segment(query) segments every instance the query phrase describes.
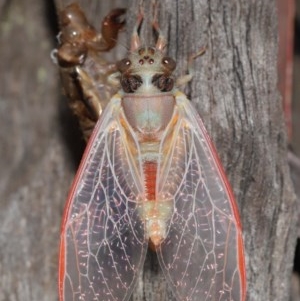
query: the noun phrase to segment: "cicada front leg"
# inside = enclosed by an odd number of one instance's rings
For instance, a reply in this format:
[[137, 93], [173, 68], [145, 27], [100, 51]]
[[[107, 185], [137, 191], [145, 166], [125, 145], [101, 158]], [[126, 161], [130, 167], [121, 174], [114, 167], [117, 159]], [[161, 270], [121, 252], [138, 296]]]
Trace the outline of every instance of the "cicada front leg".
[[61, 30], [58, 37], [59, 42], [59, 46], [54, 52], [55, 58], [60, 69], [64, 91], [69, 101], [69, 105], [74, 114], [78, 117], [79, 122], [85, 141], [89, 138], [96, 122], [112, 95], [116, 92], [116, 88], [109, 85], [107, 79], [110, 74], [116, 71], [115, 64], [108, 63], [103, 57], [102, 54], [112, 49], [115, 45], [117, 40], [118, 34], [125, 24], [123, 17], [125, 13], [125, 9], [114, 9], [103, 19], [101, 33], [98, 33], [94, 27], [89, 23], [78, 4], [74, 3], [68, 6], [60, 13], [59, 18]]

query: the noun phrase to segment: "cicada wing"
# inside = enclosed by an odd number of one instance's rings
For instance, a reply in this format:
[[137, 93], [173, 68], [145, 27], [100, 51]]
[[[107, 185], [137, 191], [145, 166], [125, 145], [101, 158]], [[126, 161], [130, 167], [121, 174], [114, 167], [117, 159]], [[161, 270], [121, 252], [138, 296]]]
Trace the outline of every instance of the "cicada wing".
[[112, 101], [108, 106], [96, 128], [88, 146], [71, 191], [66, 207], [61, 236], [60, 271], [60, 301], [67, 301], [92, 300], [111, 301], [128, 300], [143, 264], [147, 247], [143, 224], [138, 215], [137, 208], [139, 200], [143, 193], [140, 176], [139, 164], [132, 155], [132, 149], [139, 153], [139, 147], [134, 137], [126, 127], [126, 120], [120, 125], [121, 120], [118, 112], [120, 107], [119, 102]]
[[212, 145], [201, 120], [186, 98], [182, 96], [177, 99], [176, 123], [170, 131], [166, 133], [161, 145], [161, 153], [169, 152], [161, 161], [157, 184], [158, 199], [174, 198], [174, 212], [168, 224], [167, 235], [157, 250], [160, 265], [178, 300], [202, 301], [244, 301], [245, 289], [245, 272], [241, 228], [237, 209], [234, 198], [221, 166], [217, 155]]

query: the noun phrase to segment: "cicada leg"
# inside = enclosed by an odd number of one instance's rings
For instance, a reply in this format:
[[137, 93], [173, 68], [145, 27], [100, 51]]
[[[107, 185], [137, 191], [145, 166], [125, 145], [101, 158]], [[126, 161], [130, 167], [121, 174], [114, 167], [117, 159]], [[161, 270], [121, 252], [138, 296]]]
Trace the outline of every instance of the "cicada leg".
[[79, 118], [79, 123], [85, 139], [87, 141], [91, 133], [97, 120], [113, 94], [116, 92], [116, 88], [109, 85], [107, 79], [109, 75], [116, 71], [115, 64], [108, 63], [101, 55], [101, 53], [109, 51], [115, 46], [119, 32], [124, 27], [125, 21], [121, 19], [125, 13], [125, 9], [114, 9], [103, 20], [102, 25], [101, 34], [89, 23], [78, 4], [74, 3], [66, 7], [60, 14], [59, 18], [61, 31], [58, 37], [59, 41], [59, 46], [54, 53], [58, 65], [60, 69], [64, 91], [69, 100], [69, 105], [73, 112]]
[[117, 8], [118, 9], [113, 9], [104, 19], [102, 22], [102, 27], [101, 31], [102, 35], [102, 40], [106, 51], [110, 50], [111, 49], [115, 46], [117, 41], [118, 33], [124, 28], [125, 22], [124, 20], [120, 19], [120, 17], [125, 15], [126, 10], [125, 9]]
[[139, 14], [138, 14], [136, 23], [133, 29], [133, 32], [131, 38], [131, 43], [130, 50], [132, 51], [136, 51], [141, 45], [141, 41], [138, 32], [139, 27], [140, 27], [144, 17], [143, 6], [142, 8], [141, 3], [139, 9]]
[[159, 5], [158, 1], [152, 1], [153, 10], [152, 8], [153, 14], [153, 18], [152, 25], [155, 31], [157, 32], [158, 36], [158, 37], [155, 48], [156, 47], [159, 51], [164, 51], [165, 48], [167, 44], [167, 41], [162, 32], [159, 26], [158, 19], [158, 5]]
[[203, 47], [195, 54], [190, 55], [190, 56], [188, 60], [188, 70], [187, 74], [180, 77], [176, 80], [176, 86], [180, 86], [185, 84], [189, 82], [193, 78], [194, 72], [194, 60], [198, 57], [204, 54], [206, 50], [206, 47]]

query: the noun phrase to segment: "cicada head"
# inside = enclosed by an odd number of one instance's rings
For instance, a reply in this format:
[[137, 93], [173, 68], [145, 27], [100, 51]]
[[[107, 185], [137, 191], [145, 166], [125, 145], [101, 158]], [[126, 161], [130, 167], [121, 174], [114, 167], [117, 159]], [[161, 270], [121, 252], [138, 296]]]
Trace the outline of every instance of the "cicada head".
[[174, 79], [172, 74], [176, 67], [176, 62], [171, 58], [164, 55], [163, 50], [165, 43], [161, 35], [159, 37], [155, 47], [140, 46], [140, 41], [136, 31], [132, 38], [132, 42], [131, 51], [127, 58], [123, 59], [117, 63], [117, 68], [121, 75], [120, 80], [121, 87], [125, 93], [138, 93], [136, 94], [145, 93], [158, 93], [171, 91], [174, 87]]

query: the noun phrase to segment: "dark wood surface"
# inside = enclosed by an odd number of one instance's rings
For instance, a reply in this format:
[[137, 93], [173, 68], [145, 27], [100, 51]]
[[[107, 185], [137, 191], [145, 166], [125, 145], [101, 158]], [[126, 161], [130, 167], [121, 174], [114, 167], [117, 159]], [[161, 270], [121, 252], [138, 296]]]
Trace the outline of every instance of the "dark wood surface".
[[[288, 300], [292, 266], [297, 232], [296, 223], [297, 211], [287, 163], [287, 143], [281, 101], [277, 89], [277, 20], [275, 0], [242, 1], [186, 1], [162, 0], [159, 15], [161, 27], [169, 42], [169, 54], [177, 60], [177, 73], [185, 73], [188, 55], [207, 45], [207, 53], [195, 61], [195, 77], [185, 90], [197, 108], [218, 150], [235, 193], [241, 214], [245, 240], [248, 283], [248, 300]], [[0, 123], [0, 161], [0, 224], [0, 301], [57, 301], [57, 257], [60, 221], [65, 200], [83, 148], [77, 128], [65, 105], [59, 84], [59, 74], [50, 59], [50, 52], [55, 46], [55, 10], [50, 1], [26, 0], [1, 0], [0, 5]], [[154, 254], [149, 254], [132, 300], [173, 300], [161, 273]], [[137, 7], [137, 1], [130, 1], [127, 31], [129, 37]], [[86, 9], [97, 24], [99, 6], [89, 9], [93, 1], [86, 1]], [[107, 12], [107, 7], [102, 10], [102, 15]]]

